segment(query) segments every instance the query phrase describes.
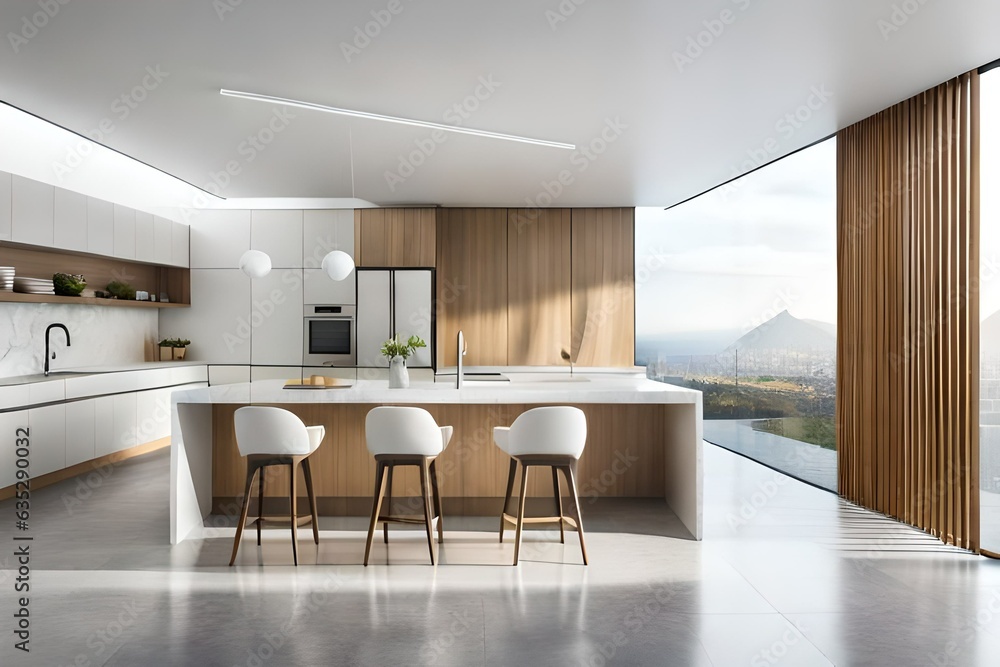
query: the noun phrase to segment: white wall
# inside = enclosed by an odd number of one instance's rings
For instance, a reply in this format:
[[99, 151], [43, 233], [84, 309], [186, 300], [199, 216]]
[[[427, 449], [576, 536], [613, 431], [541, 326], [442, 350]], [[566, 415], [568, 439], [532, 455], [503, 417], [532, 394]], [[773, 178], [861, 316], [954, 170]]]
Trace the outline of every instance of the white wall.
[[0, 303], [0, 378], [39, 373], [43, 371], [44, 333], [48, 323], [61, 322], [67, 326], [71, 334], [72, 346], [67, 349], [62, 331], [53, 331], [51, 337], [57, 358], [49, 363], [55, 369], [85, 366], [121, 364], [153, 360], [158, 325], [157, 312], [153, 309], [76, 305], [20, 303]]

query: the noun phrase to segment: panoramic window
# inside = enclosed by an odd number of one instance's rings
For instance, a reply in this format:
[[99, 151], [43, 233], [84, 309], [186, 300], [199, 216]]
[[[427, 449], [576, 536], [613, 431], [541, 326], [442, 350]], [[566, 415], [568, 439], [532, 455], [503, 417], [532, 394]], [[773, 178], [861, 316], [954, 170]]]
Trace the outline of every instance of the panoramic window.
[[995, 186], [1000, 178], [1000, 70], [994, 68], [981, 77], [981, 116], [982, 120], [981, 149], [981, 251], [980, 311], [981, 323], [980, 346], [980, 460], [981, 548], [1000, 554], [1000, 196]]
[[835, 391], [836, 377], [836, 142], [831, 138], [671, 209], [639, 208], [636, 212], [636, 358], [652, 379], [703, 391], [705, 440], [738, 452], [817, 486], [836, 491]]

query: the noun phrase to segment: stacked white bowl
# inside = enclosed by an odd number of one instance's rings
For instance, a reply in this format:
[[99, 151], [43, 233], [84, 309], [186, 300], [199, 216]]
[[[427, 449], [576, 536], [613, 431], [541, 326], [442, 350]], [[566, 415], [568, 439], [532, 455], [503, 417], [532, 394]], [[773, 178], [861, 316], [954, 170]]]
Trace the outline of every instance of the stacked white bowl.
[[47, 279], [27, 277], [15, 276], [13, 279], [13, 287], [15, 292], [34, 294], [54, 294], [54, 287], [52, 279]]
[[15, 271], [15, 267], [0, 266], [0, 291], [9, 292], [13, 290], [13, 283]]

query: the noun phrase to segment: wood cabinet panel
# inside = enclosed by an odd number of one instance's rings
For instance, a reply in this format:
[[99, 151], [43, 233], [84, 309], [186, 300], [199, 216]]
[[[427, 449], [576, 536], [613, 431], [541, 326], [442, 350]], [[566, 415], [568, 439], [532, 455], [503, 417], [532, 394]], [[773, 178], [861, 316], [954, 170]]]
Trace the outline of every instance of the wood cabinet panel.
[[468, 345], [468, 353], [463, 362], [467, 365], [507, 365], [508, 307], [508, 229], [506, 209], [456, 209], [440, 209], [437, 238], [437, 254], [438, 262], [436, 299], [438, 336], [437, 362], [439, 366], [456, 366], [456, 333], [463, 329]]
[[436, 208], [388, 208], [384, 209], [359, 209], [355, 211], [355, 224], [358, 253], [355, 264], [366, 267], [435, 267], [436, 243]]
[[609, 208], [605, 209], [572, 209], [572, 354], [574, 363], [581, 366], [632, 367], [634, 363], [635, 326], [634, 229], [634, 208]]
[[571, 209], [508, 209], [507, 281], [508, 285], [508, 318], [507, 363], [512, 366], [551, 366], [568, 365], [568, 360], [563, 360], [562, 352], [569, 356], [571, 345]]
[[[665, 448], [669, 446], [666, 418], [667, 405], [586, 404], [576, 406], [585, 411], [588, 423], [588, 441], [580, 460], [577, 483], [581, 498], [610, 497], [662, 498], [665, 493]], [[438, 460], [438, 475], [442, 496], [449, 498], [503, 498], [510, 460], [492, 441], [492, 426], [510, 425], [518, 415], [536, 405], [489, 405], [423, 404], [439, 424], [454, 426], [454, 437]], [[297, 415], [308, 425], [325, 425], [326, 438], [311, 459], [317, 497], [358, 497], [370, 499], [374, 485], [375, 461], [365, 447], [364, 425], [366, 414], [376, 405], [362, 404], [279, 405]], [[239, 455], [232, 416], [239, 405], [214, 405], [212, 496], [220, 499], [242, 496], [245, 479], [245, 460]], [[417, 468], [401, 468], [394, 474], [393, 497], [398, 498], [420, 494]], [[285, 497], [288, 492], [288, 469], [271, 468], [265, 484], [267, 497]], [[552, 497], [551, 475], [537, 468], [529, 478], [529, 496]], [[304, 486], [300, 477], [300, 489], [304, 497]]]

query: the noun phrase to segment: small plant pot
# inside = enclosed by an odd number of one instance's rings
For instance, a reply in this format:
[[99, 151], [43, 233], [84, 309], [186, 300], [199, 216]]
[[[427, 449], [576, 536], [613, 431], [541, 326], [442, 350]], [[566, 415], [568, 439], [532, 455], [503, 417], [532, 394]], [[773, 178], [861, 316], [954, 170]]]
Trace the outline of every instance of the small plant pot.
[[173, 350], [173, 360], [181, 360], [185, 359], [186, 355], [187, 347], [174, 347]]
[[161, 346], [159, 349], [159, 355], [160, 361], [171, 361], [174, 357], [173, 358], [175, 348], [165, 346]]
[[390, 360], [389, 375], [389, 388], [408, 388], [409, 384], [409, 377], [407, 369], [405, 365], [405, 360], [400, 356], [396, 356]]

